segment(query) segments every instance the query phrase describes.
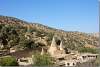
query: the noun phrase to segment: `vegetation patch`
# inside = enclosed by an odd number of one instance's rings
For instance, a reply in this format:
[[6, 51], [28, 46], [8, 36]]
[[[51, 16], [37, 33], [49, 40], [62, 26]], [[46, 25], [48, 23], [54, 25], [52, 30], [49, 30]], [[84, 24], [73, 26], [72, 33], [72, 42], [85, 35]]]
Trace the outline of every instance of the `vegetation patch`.
[[42, 55], [38, 54], [35, 54], [33, 59], [34, 63], [34, 66], [48, 66], [53, 65], [53, 62], [51, 57], [47, 54]]
[[97, 54], [98, 52], [98, 50], [94, 48], [90, 48], [82, 47], [83, 48], [79, 48], [78, 51], [81, 53], [90, 53]]
[[7, 56], [5, 57], [1, 57], [0, 60], [0, 66], [18, 66], [17, 60], [13, 57], [11, 56]]

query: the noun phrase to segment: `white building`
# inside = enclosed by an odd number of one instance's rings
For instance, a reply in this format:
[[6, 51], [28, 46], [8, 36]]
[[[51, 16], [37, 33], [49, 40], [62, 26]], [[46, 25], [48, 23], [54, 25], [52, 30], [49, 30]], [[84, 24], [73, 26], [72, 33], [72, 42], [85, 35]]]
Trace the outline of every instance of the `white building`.
[[29, 57], [25, 58], [24, 57], [19, 59], [18, 60], [18, 64], [22, 66], [31, 65], [33, 64], [33, 59]]

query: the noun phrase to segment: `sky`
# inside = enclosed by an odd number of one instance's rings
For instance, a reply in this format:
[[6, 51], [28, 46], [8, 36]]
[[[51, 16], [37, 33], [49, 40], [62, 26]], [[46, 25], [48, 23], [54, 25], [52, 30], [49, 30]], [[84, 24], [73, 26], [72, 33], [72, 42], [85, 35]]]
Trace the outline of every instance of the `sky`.
[[77, 31], [90, 33], [95, 32], [99, 32], [99, 25], [98, 16], [99, 12], [98, 7], [98, 0], [0, 0], [0, 15], [16, 17], [17, 18], [30, 22], [43, 24], [48, 26], [51, 27], [64, 30], [67, 31]]

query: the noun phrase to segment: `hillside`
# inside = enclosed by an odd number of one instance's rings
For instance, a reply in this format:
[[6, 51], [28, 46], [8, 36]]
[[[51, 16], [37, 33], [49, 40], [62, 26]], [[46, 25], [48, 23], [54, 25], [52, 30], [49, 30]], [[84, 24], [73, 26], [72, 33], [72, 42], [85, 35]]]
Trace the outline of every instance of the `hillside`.
[[99, 31], [98, 33], [92, 33], [89, 35], [99, 38], [99, 33], [100, 35]]
[[0, 45], [1, 43], [3, 50], [5, 47], [5, 49], [7, 48], [8, 49], [12, 47], [16, 47], [17, 49], [17, 46], [20, 50], [20, 48], [23, 49], [28, 47], [29, 48], [34, 48], [38, 47], [39, 48], [44, 47], [48, 47], [51, 43], [51, 39], [52, 41], [53, 36], [57, 37], [57, 43], [59, 43], [59, 40], [63, 40], [65, 47], [73, 50], [77, 50], [77, 49], [88, 45], [88, 47], [95, 48], [99, 46], [99, 42], [98, 44], [99, 38], [96, 37], [88, 34], [87, 33], [72, 31], [67, 31], [56, 29], [46, 26], [43, 25], [38, 23], [32, 23], [28, 22], [12, 17], [4, 16], [0, 16]]

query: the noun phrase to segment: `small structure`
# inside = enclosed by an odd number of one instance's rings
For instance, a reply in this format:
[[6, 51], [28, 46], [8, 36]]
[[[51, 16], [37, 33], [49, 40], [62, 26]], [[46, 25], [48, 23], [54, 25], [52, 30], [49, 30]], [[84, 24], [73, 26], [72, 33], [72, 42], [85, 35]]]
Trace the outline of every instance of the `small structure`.
[[19, 59], [18, 60], [18, 64], [21, 65], [25, 66], [28, 65], [32, 65], [33, 63], [33, 59], [29, 57], [25, 58], [24, 57]]
[[98, 54], [85, 53], [81, 54], [76, 58], [81, 61], [78, 62], [82, 63], [85, 62], [89, 61], [87, 62], [91, 61], [90, 62], [96, 59], [98, 55]]
[[16, 49], [14, 48], [10, 48], [10, 53], [16, 52]]
[[84, 53], [82, 54], [75, 55], [71, 54], [63, 54], [59, 56], [56, 56], [56, 59], [57, 57], [59, 61], [57, 61], [61, 64], [59, 65], [71, 66], [75, 66], [80, 63], [89, 62], [93, 62], [91, 61], [96, 60], [98, 54]]
[[24, 49], [26, 50], [22, 50], [10, 53], [11, 56], [16, 57], [17, 60], [19, 65], [23, 66], [28, 65], [29, 65], [33, 64], [32, 55], [33, 53], [31, 49]]

